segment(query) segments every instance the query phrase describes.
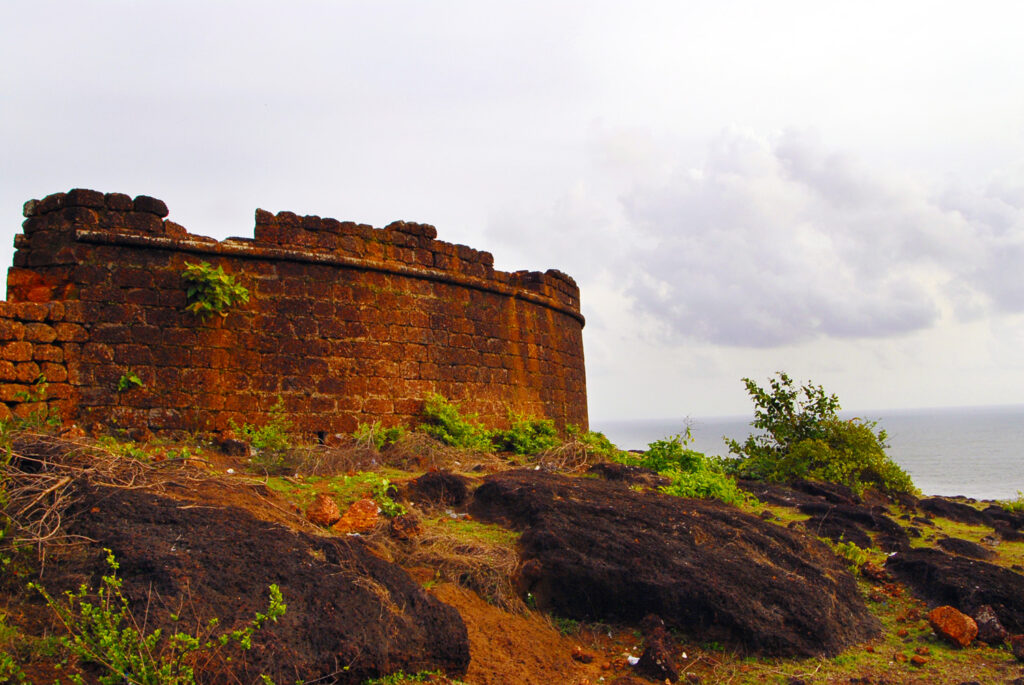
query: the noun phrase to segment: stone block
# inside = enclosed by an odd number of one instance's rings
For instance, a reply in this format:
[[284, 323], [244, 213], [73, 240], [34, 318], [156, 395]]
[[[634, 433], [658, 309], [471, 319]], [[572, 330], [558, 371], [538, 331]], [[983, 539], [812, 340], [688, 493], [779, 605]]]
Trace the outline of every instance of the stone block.
[[132, 199], [129, 195], [122, 193], [107, 193], [104, 197], [105, 207], [116, 212], [123, 212], [132, 210], [134, 205]]
[[166, 204], [161, 200], [148, 196], [140, 195], [134, 198], [133, 205], [133, 209], [137, 212], [141, 212], [151, 214], [161, 218], [168, 216], [169, 212]]
[[106, 207], [104, 194], [94, 190], [82, 189], [73, 189], [66, 194], [65, 201], [65, 207], [81, 207], [97, 209], [102, 209]]

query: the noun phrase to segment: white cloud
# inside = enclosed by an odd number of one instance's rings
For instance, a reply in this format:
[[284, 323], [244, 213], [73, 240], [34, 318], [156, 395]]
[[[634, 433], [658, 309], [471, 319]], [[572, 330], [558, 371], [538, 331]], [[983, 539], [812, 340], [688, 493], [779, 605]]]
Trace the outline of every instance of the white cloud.
[[1024, 306], [1024, 282], [1012, 264], [1021, 264], [1024, 212], [1004, 202], [989, 221], [979, 211], [969, 212], [976, 196], [970, 191], [958, 198], [946, 193], [945, 204], [932, 199], [924, 189], [861, 165], [853, 156], [824, 150], [811, 136], [791, 131], [770, 139], [730, 130], [716, 140], [700, 168], [679, 170], [667, 177], [638, 185], [622, 197], [627, 219], [656, 247], [638, 247], [631, 256], [635, 269], [628, 288], [638, 308], [668, 322], [675, 337], [733, 346], [770, 347], [823, 338], [884, 338], [933, 327], [948, 309], [968, 315], [982, 306], [1017, 312]]

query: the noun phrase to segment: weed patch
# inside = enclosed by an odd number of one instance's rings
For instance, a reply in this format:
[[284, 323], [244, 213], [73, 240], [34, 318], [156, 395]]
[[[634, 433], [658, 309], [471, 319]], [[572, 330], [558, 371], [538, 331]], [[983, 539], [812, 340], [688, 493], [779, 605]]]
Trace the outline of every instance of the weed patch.
[[[41, 594], [69, 634], [63, 641], [64, 646], [81, 660], [101, 666], [107, 673], [99, 677], [100, 685], [117, 685], [124, 682], [133, 685], [172, 685], [195, 683], [195, 676], [192, 660], [196, 654], [220, 649], [233, 643], [245, 651], [251, 648], [253, 634], [269, 621], [276, 621], [287, 609], [277, 585], [270, 585], [270, 599], [266, 613], [257, 613], [255, 618], [242, 628], [229, 631], [217, 631], [218, 619], [210, 619], [201, 636], [178, 632], [163, 639], [160, 628], [146, 634], [130, 610], [128, 601], [121, 591], [122, 581], [117, 577], [118, 563], [108, 548], [106, 559], [111, 573], [102, 577], [100, 587], [93, 593], [85, 584], [75, 593], [67, 592], [62, 602], [54, 598], [39, 584], [29, 584]], [[75, 683], [85, 683], [81, 675], [73, 674], [70, 679]]]

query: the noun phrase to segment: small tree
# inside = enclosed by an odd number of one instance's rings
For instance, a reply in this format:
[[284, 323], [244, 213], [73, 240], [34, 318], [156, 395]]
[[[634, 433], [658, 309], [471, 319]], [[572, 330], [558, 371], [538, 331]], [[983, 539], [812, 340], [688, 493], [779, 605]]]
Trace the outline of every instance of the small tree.
[[769, 381], [770, 390], [765, 390], [748, 378], [742, 379], [755, 405], [753, 427], [763, 432], [750, 435], [742, 444], [735, 440], [726, 440], [729, 451], [736, 456], [729, 470], [744, 477], [775, 481], [809, 478], [844, 484], [859, 492], [871, 485], [888, 492], [912, 492], [916, 490], [909, 476], [885, 454], [887, 436], [884, 430], [876, 430], [877, 423], [858, 419], [844, 420], [838, 416], [840, 405], [836, 394], [826, 394], [822, 386], [809, 383], [797, 387], [791, 377], [782, 371]]

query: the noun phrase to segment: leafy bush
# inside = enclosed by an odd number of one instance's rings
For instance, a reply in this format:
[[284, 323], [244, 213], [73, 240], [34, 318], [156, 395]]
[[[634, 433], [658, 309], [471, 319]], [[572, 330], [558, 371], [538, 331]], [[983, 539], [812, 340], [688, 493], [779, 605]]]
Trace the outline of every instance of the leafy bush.
[[745, 477], [773, 481], [785, 481], [798, 478], [806, 478], [845, 484], [860, 493], [867, 487], [876, 487], [887, 492], [917, 492], [909, 476], [885, 454], [886, 431], [876, 429], [877, 423], [858, 419], [844, 420], [838, 416], [839, 402], [835, 394], [827, 395], [821, 385], [804, 384], [798, 389], [787, 374], [779, 371], [778, 378], [770, 379], [770, 390], [764, 390], [748, 377], [743, 380], [755, 405], [755, 416], [752, 426], [763, 432], [750, 435], [742, 444], [735, 440], [726, 440], [729, 451], [738, 457], [727, 462], [729, 472]]
[[624, 452], [618, 461], [651, 469], [671, 480], [670, 484], [662, 487], [660, 491], [673, 496], [707, 499], [717, 499], [731, 505], [739, 505], [750, 501], [752, 497], [737, 487], [734, 479], [724, 471], [720, 462], [687, 447], [691, 436], [688, 428], [684, 433], [650, 443], [646, 452], [640, 458]]
[[224, 272], [221, 266], [214, 268], [206, 261], [196, 264], [187, 262], [182, 277], [188, 284], [186, 292], [188, 303], [185, 309], [205, 320], [214, 313], [225, 317], [228, 309], [236, 304], [248, 302], [249, 298], [248, 290], [236, 281], [233, 276]]
[[561, 443], [554, 421], [547, 419], [530, 418], [512, 414], [510, 428], [490, 431], [488, 435], [494, 449], [510, 452], [520, 455], [534, 455], [557, 446]]
[[836, 555], [845, 560], [851, 573], [856, 573], [868, 560], [867, 552], [852, 542], [841, 542], [829, 543]]
[[603, 433], [589, 430], [585, 431], [573, 424], [567, 424], [565, 429], [566, 443], [576, 443], [581, 450], [599, 459], [610, 460], [615, 460], [621, 455], [622, 451], [606, 437]]
[[247, 423], [240, 426], [231, 421], [230, 426], [242, 439], [248, 442], [253, 452], [252, 459], [253, 466], [269, 473], [278, 473], [285, 469], [287, 452], [292, 447], [289, 436], [292, 426], [283, 413], [284, 409], [283, 400], [279, 399], [271, 408], [269, 421], [260, 427]]
[[356, 430], [353, 434], [353, 438], [358, 446], [371, 447], [377, 450], [380, 450], [387, 445], [393, 444], [403, 437], [405, 433], [405, 429], [400, 426], [384, 428], [379, 420], [372, 423], [359, 423]]
[[386, 517], [391, 518], [405, 514], [407, 509], [400, 503], [395, 501], [392, 494], [395, 490], [390, 482], [387, 478], [380, 477], [373, 487], [373, 497], [382, 512]]
[[1018, 490], [1016, 499], [1000, 500], [998, 505], [1011, 512], [1020, 513], [1024, 513], [1024, 492]]
[[[147, 635], [140, 628], [121, 589], [122, 581], [117, 577], [118, 563], [108, 548], [107, 560], [111, 573], [103, 576], [94, 603], [91, 590], [83, 584], [76, 593], [65, 592], [65, 602], [58, 602], [41, 585], [31, 584], [44, 598], [69, 633], [63, 640], [65, 647], [82, 660], [100, 665], [108, 672], [98, 678], [101, 685], [118, 685], [124, 683], [132, 685], [174, 685], [195, 683], [195, 676], [188, 657], [196, 653], [213, 650], [235, 643], [245, 650], [251, 649], [252, 635], [269, 621], [276, 621], [287, 609], [277, 585], [269, 586], [270, 600], [266, 613], [257, 613], [255, 618], [242, 628], [215, 634], [218, 619], [211, 619], [206, 626], [206, 634], [202, 637], [179, 632], [162, 639], [162, 631], [157, 629]], [[82, 676], [74, 675], [70, 679], [76, 683], [84, 683]]]
[[471, 414], [463, 416], [458, 406], [439, 394], [434, 393], [427, 396], [423, 411], [424, 422], [419, 425], [419, 429], [446, 444], [451, 446], [482, 451], [491, 451], [493, 446], [486, 430], [476, 422], [476, 416]]

